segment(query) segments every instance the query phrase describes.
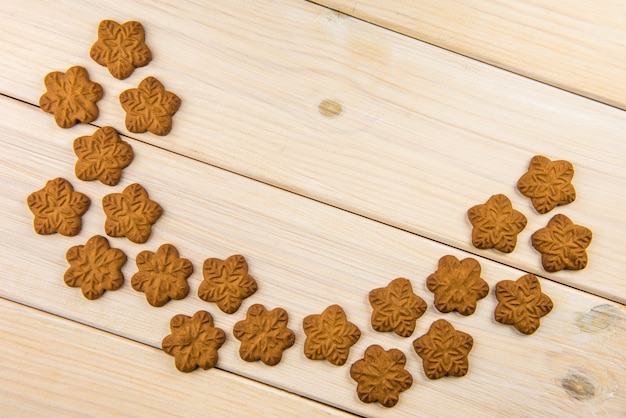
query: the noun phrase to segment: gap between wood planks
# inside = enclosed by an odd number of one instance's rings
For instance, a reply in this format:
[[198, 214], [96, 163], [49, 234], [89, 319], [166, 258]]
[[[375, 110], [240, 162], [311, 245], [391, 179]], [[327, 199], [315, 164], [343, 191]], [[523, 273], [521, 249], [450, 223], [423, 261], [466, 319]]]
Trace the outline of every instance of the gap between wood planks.
[[[170, 150], [119, 132], [117, 133], [121, 136], [167, 152], [180, 157], [195, 161], [256, 182], [310, 200], [377, 223], [445, 246], [451, 248], [467, 253], [484, 260], [488, 260], [523, 272], [529, 274], [533, 273], [517, 266], [489, 258], [476, 252], [471, 252], [463, 249], [408, 230], [382, 221], [329, 203], [288, 189], [235, 171], [227, 168], [200, 160], [175, 151]], [[605, 296], [550, 279], [540, 275], [541, 278], [584, 293], [600, 297], [606, 300], [626, 306], [625, 304], [615, 299], [609, 298]], [[0, 96], [32, 106], [36, 108], [41, 108], [37, 104], [31, 103], [0, 92]], [[103, 127], [94, 123], [87, 124], [97, 128]]]
[[[62, 319], [78, 325], [124, 339], [143, 346], [156, 349], [162, 351], [162, 347], [157, 347], [126, 336], [98, 328], [89, 324], [62, 316], [12, 299], [0, 296], [0, 301], [7, 301], [26, 308]], [[323, 403], [317, 400], [302, 395], [298, 393], [286, 390], [280, 387], [272, 385], [260, 380], [256, 379], [216, 366], [215, 368], [221, 371], [265, 386], [281, 392], [296, 396], [299, 398], [312, 402], [324, 405], [328, 407], [356, 417], [360, 417], [362, 416], [330, 404]], [[7, 97], [5, 95], [0, 93], [0, 95]]]
[[356, 15], [344, 12], [312, 0], [303, 0], [307, 2], [331, 11], [336, 12], [340, 16], [346, 16], [371, 25], [394, 33], [407, 38], [415, 40], [452, 53], [474, 61], [483, 63], [491, 66], [522, 77], [529, 80], [572, 94], [597, 103], [623, 111], [626, 110], [616, 105], [604, 102], [598, 99], [584, 95], [568, 89], [551, 84], [538, 78], [534, 78], [524, 73], [512, 70], [501, 65], [484, 60], [480, 60], [474, 57], [419, 38], [411, 36], [402, 32]]

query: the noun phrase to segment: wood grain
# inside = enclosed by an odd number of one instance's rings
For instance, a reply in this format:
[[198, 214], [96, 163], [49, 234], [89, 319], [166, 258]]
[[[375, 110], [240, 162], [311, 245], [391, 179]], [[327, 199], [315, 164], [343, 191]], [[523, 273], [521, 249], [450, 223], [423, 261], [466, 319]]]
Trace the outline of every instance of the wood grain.
[[[84, 65], [105, 90], [98, 125], [111, 125], [125, 133], [118, 94], [151, 74], [183, 99], [172, 133], [164, 138], [146, 134], [132, 136], [144, 141], [420, 235], [617, 301], [626, 302], [623, 283], [626, 267], [618, 250], [626, 245], [626, 222], [622, 208], [626, 206], [625, 141], [626, 113], [348, 17], [310, 3], [293, 0], [234, 1], [186, 2], [182, 9], [177, 1], [90, 1], [78, 10], [70, 1], [46, 2], [31, 0], [24, 3], [4, 2], [0, 6], [2, 48], [0, 60], [11, 63], [0, 75], [0, 92], [34, 104], [43, 91], [43, 77], [49, 70], [64, 70], [74, 64]], [[530, 246], [530, 234], [547, 224], [550, 215], [538, 215], [514, 186], [535, 153], [573, 162], [578, 200], [555, 211], [594, 231], [587, 270], [549, 274], [540, 267], [540, 255]], [[155, 59], [123, 82], [115, 79], [87, 56], [99, 21], [105, 17], [122, 21], [133, 18], [143, 21]], [[478, 251], [470, 245], [470, 226], [464, 211], [497, 193], [505, 193], [530, 220], [514, 253], [506, 255], [493, 251]], [[334, 117], [326, 117], [328, 99], [342, 107]]]
[[45, 416], [49, 417], [90, 416], [158, 417], [227, 416], [232, 415], [235, 404], [240, 415], [273, 417], [297, 414], [319, 417], [347, 417], [352, 415], [265, 385], [216, 369], [203, 373], [182, 374], [172, 368], [168, 358], [157, 349], [27, 307], [0, 298], [0, 333], [3, 337], [0, 352], [2, 371], [0, 375], [0, 398], [5, 416]]
[[[626, 375], [623, 371], [626, 342], [626, 310], [603, 299], [542, 279], [543, 290], [554, 300], [555, 310], [542, 320], [541, 328], [530, 338], [492, 319], [496, 301], [492, 294], [479, 303], [477, 312], [469, 317], [439, 314], [432, 306], [432, 294], [426, 290], [425, 278], [436, 269], [438, 258], [449, 253], [463, 259], [469, 254], [385, 225], [131, 139], [137, 159], [125, 170], [121, 183], [113, 188], [94, 182], [81, 182], [73, 178], [74, 156], [70, 145], [74, 137], [89, 134], [96, 128], [80, 125], [68, 131], [53, 127], [50, 117], [34, 107], [6, 98], [0, 98], [0, 145], [5, 153], [0, 165], [0, 176], [4, 197], [0, 220], [4, 228], [0, 238], [0, 296], [159, 348], [172, 315], [206, 309], [214, 315], [216, 324], [227, 332], [227, 341], [220, 351], [219, 368], [352, 412], [370, 416], [407, 416], [418, 410], [426, 416], [595, 415], [617, 415], [626, 406]], [[138, 246], [125, 239], [110, 239], [112, 246], [124, 250], [129, 258], [123, 270], [127, 283], [120, 289], [91, 302], [63, 283], [66, 249], [103, 232], [102, 196], [139, 181], [165, 210], [147, 244]], [[301, 326], [304, 317], [337, 302], [344, 307], [349, 319], [364, 333], [350, 353], [348, 364], [358, 360], [370, 343], [403, 350], [415, 382], [412, 388], [401, 395], [400, 403], [392, 410], [359, 402], [348, 368], [307, 360], [303, 353], [304, 336]], [[157, 309], [147, 304], [144, 295], [128, 286], [139, 250], [155, 249], [165, 242], [174, 244], [183, 256], [193, 261], [195, 271], [190, 279], [191, 295]], [[237, 352], [239, 345], [230, 331], [253, 302], [288, 310], [290, 327], [296, 334], [296, 342], [276, 368], [240, 360]], [[32, 231], [32, 218], [25, 204], [25, 196], [58, 175], [71, 180], [77, 190], [91, 196], [92, 206], [84, 217], [84, 229], [77, 237], [39, 236]], [[475, 339], [475, 346], [471, 354], [469, 375], [460, 379], [427, 380], [412, 347], [413, 339], [425, 333], [431, 323], [442, 316]], [[238, 252], [245, 256], [260, 289], [236, 314], [227, 315], [195, 296], [202, 278], [200, 265], [206, 257], [224, 258]], [[373, 331], [369, 324], [371, 311], [366, 294], [397, 277], [407, 277], [429, 306], [411, 339]], [[492, 289], [499, 280], [519, 278], [524, 272], [481, 258], [482, 274]], [[174, 367], [172, 358], [163, 354], [162, 364]], [[207, 385], [191, 383], [202, 393]]]
[[591, 2], [580, 0], [567, 1], [511, 0], [425, 0], [415, 1], [393, 0], [386, 1], [368, 0], [309, 0], [316, 3], [355, 17], [446, 49], [619, 108], [626, 109], [626, 18], [626, 4], [619, 0], [603, 0]]

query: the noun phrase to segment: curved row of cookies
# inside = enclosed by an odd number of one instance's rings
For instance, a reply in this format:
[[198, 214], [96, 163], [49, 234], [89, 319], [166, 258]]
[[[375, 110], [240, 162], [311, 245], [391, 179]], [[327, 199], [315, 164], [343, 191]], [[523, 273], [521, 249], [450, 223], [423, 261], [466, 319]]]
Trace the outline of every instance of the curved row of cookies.
[[[63, 279], [69, 287], [79, 287], [87, 299], [96, 300], [105, 292], [122, 288], [124, 279], [121, 269], [128, 259], [122, 250], [110, 247], [106, 237], [95, 235], [84, 244], [71, 247], [65, 255], [69, 265]], [[97, 102], [103, 97], [102, 86], [90, 80], [86, 68], [75, 66], [66, 71], [49, 73], [44, 80], [46, 91], [40, 98], [41, 109], [54, 115], [56, 123], [63, 128], [94, 121], [98, 116]], [[226, 333], [216, 326], [210, 312], [200, 310], [192, 316], [176, 315], [170, 321], [171, 333], [162, 340], [163, 351], [174, 356], [175, 367], [182, 372], [215, 367], [219, 359], [218, 351], [227, 338]], [[371, 345], [350, 368], [350, 375], [357, 383], [357, 393], [362, 402], [377, 402], [386, 407], [393, 407], [399, 400], [399, 394], [412, 386], [413, 378], [405, 368], [407, 358], [400, 350]], [[187, 281], [193, 271], [193, 263], [181, 256], [172, 244], [163, 244], [156, 252], [142, 251], [136, 257], [137, 270], [130, 282], [134, 290], [144, 293], [149, 305], [160, 307], [172, 300], [184, 299], [191, 292]], [[289, 315], [283, 308], [267, 309], [258, 303], [247, 309], [246, 318], [233, 326], [233, 336], [240, 341], [239, 356], [246, 361], [260, 361], [271, 366], [280, 363], [283, 351], [295, 345], [295, 332], [288, 328]], [[477, 308], [477, 302], [488, 295], [490, 286], [480, 277], [481, 269], [476, 260], [444, 256], [439, 261], [438, 269], [426, 279], [427, 288], [434, 293], [434, 307], [442, 313], [455, 311], [462, 315], [472, 315]], [[106, 66], [113, 77], [124, 79], [151, 61], [152, 53], [146, 44], [143, 25], [133, 21], [121, 24], [106, 19], [99, 24], [97, 40], [89, 53], [98, 64]], [[34, 230], [41, 234], [77, 235], [81, 228], [81, 217], [90, 206], [90, 198], [74, 190], [67, 180], [57, 178], [29, 196], [27, 202], [34, 215]], [[433, 380], [446, 376], [464, 376], [469, 370], [469, 354], [475, 342], [470, 335], [455, 329], [447, 320], [439, 319], [432, 323], [427, 333], [413, 340], [413, 349], [421, 359], [426, 376]], [[134, 156], [131, 146], [121, 139], [113, 127], [102, 127], [92, 135], [74, 139], [74, 150], [78, 158], [75, 168], [76, 177], [84, 181], [98, 180], [111, 187], [119, 183], [123, 169], [130, 164]], [[337, 366], [345, 365], [351, 348], [361, 337], [361, 332], [339, 305], [330, 305], [320, 314], [307, 315], [301, 324], [305, 334], [304, 354], [310, 360], [325, 360]], [[130, 132], [167, 135], [172, 128], [172, 117], [179, 109], [181, 100], [154, 77], [147, 77], [135, 88], [122, 92], [118, 100], [126, 112], [125, 125]], [[162, 207], [151, 199], [140, 184], [132, 184], [119, 193], [107, 194], [102, 201], [106, 215], [105, 232], [110, 237], [126, 237], [134, 243], [145, 243], [151, 235], [151, 227], [163, 213]], [[198, 298], [216, 304], [224, 313], [231, 314], [239, 309], [244, 299], [254, 294], [258, 287], [243, 256], [235, 255], [224, 260], [209, 258], [202, 263], [203, 280], [198, 289]], [[427, 310], [426, 302], [414, 293], [409, 279], [397, 278], [384, 287], [372, 290], [368, 297], [372, 308], [371, 325], [374, 330], [409, 337], [414, 333], [417, 319]], [[497, 283], [495, 292], [498, 302], [494, 315], [497, 322], [514, 326], [523, 334], [532, 334], [539, 326], [539, 319], [552, 309], [551, 299], [542, 293], [537, 277], [528, 274], [515, 281], [507, 280]], [[473, 242], [479, 248], [495, 248], [504, 252], [513, 252], [517, 235], [526, 225], [526, 217], [514, 210], [505, 195], [495, 195], [484, 205], [475, 206], [467, 212], [474, 227]], [[546, 213], [557, 205], [570, 203], [576, 195], [570, 182], [574, 172], [561, 162], [551, 162], [543, 157], [534, 157], [528, 172], [518, 183], [518, 190], [530, 197], [537, 212]], [[550, 265], [582, 268], [586, 262], [577, 252], [578, 261], [567, 264], [560, 258]], [[570, 228], [564, 215], [557, 215], [546, 228]], [[550, 231], [536, 232], [537, 248], [554, 238]]]

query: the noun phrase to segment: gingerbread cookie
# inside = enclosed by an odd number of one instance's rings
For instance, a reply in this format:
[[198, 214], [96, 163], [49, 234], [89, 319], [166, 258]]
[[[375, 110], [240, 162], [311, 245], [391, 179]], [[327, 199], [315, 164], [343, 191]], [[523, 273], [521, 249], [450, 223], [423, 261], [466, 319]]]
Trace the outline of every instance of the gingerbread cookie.
[[152, 60], [152, 55], [150, 50], [145, 43], [145, 33], [142, 24], [136, 21], [128, 21], [120, 25], [119, 23], [111, 20], [104, 20], [100, 22], [98, 29], [98, 39], [92, 46], [90, 52], [91, 58], [99, 64], [107, 67], [112, 76], [120, 80], [125, 79], [130, 76], [137, 67], [142, 67], [148, 64]]
[[241, 341], [239, 352], [242, 359], [246, 361], [251, 362], [260, 360], [267, 365], [272, 366], [277, 364], [281, 361], [283, 351], [293, 346], [295, 342], [295, 333], [287, 327], [288, 319], [288, 313], [283, 308], [276, 308], [268, 312], [263, 305], [255, 304], [248, 309], [245, 320], [237, 322], [233, 329], [233, 333], [236, 338]]
[[352, 365], [350, 371], [351, 378], [357, 382], [357, 395], [361, 401], [367, 403], [378, 402], [385, 407], [394, 407], [398, 402], [400, 393], [407, 390], [412, 386], [413, 380], [412, 375], [405, 369], [406, 358], [402, 351], [396, 349], [384, 350], [380, 345], [371, 345], [366, 350], [363, 359], [359, 360]]
[[72, 185], [66, 180], [62, 178], [57, 178], [47, 182], [44, 188], [30, 194], [27, 198], [27, 204], [34, 217], [33, 223], [35, 232], [42, 235], [48, 235], [56, 233], [67, 236], [74, 236], [78, 234], [82, 227], [82, 223], [81, 216], [86, 212], [90, 205], [90, 199], [85, 195], [79, 192], [74, 191]]
[[138, 88], [129, 89], [124, 91], [120, 94], [120, 102], [126, 113], [125, 123], [126, 127], [130, 132], [137, 133], [143, 133], [148, 131], [156, 135], [163, 136], [168, 134], [172, 128], [172, 117], [180, 107], [181, 101], [175, 94], [166, 90], [160, 81], [153, 77], [148, 77], [140, 82]]
[[546, 315], [552, 310], [553, 306], [552, 300], [548, 296], [542, 292], [540, 284], [536, 276], [532, 274], [526, 274], [516, 281], [508, 280], [497, 282], [495, 294], [498, 302], [494, 315], [497, 322], [508, 325], [514, 325], [516, 329], [522, 333], [529, 335], [535, 332], [540, 327], [540, 318]]
[[96, 104], [103, 96], [102, 86], [89, 80], [89, 76], [85, 68], [79, 66], [75, 66], [68, 69], [65, 73], [57, 71], [52, 72], [46, 75], [44, 81], [47, 91], [39, 98], [39, 105], [43, 111], [53, 114], [57, 125], [63, 128], [69, 128], [78, 123], [90, 123], [98, 117], [99, 112]]
[[464, 259], [460, 261], [454, 256], [448, 255], [440, 259], [438, 265], [438, 270], [427, 278], [427, 286], [429, 290], [435, 294], [434, 304], [439, 311], [445, 313], [456, 311], [463, 315], [470, 315], [475, 312], [477, 305], [477, 301], [487, 296], [489, 289], [487, 282], [480, 277], [481, 271], [480, 265], [476, 260], [469, 258]]
[[427, 377], [431, 379], [438, 379], [447, 375], [461, 377], [468, 373], [469, 366], [468, 355], [473, 346], [473, 338], [468, 334], [457, 330], [447, 321], [443, 319], [439, 319], [432, 324], [427, 334], [420, 337], [414, 341], [413, 345], [416, 352], [423, 360], [423, 368]]
[[213, 368], [219, 360], [218, 351], [225, 341], [225, 334], [223, 330], [215, 327], [211, 314], [205, 311], [198, 311], [191, 317], [181, 314], [174, 316], [170, 322], [171, 334], [165, 337], [162, 342], [162, 347], [165, 352], [175, 357], [175, 365], [178, 370], [185, 373], [190, 372], [199, 367], [205, 370]]
[[149, 195], [141, 185], [135, 183], [130, 185], [124, 189], [122, 193], [115, 193], [104, 196], [103, 201], [103, 208], [106, 215], [105, 230], [106, 234], [112, 237], [126, 237], [131, 241], [135, 243], [145, 243], [149, 238], [151, 234], [151, 226], [161, 217], [163, 210], [159, 204], [149, 199]]
[[338, 305], [331, 305], [325, 309], [321, 315], [309, 315], [303, 319], [303, 327], [306, 337], [304, 348], [304, 353], [306, 357], [312, 360], [319, 360], [326, 359], [332, 364], [339, 366], [345, 364], [349, 354], [350, 348], [359, 340], [361, 333], [358, 327], [347, 320], [347, 317], [343, 309]]
[[133, 289], [144, 293], [149, 304], [153, 306], [158, 307], [165, 305], [171, 299], [178, 300], [183, 299], [187, 296], [190, 290], [187, 280], [193, 271], [193, 266], [189, 259], [180, 258], [177, 250], [172, 244], [164, 244], [159, 247], [156, 253], [147, 250], [140, 252], [137, 256], [136, 263], [139, 271], [132, 276], [131, 283]]
[[472, 243], [476, 248], [483, 249], [494, 248], [505, 253], [509, 253], [513, 251], [517, 242], [517, 236], [525, 227], [527, 223], [526, 217], [521, 213], [513, 209], [511, 202], [504, 194], [498, 194], [490, 197], [486, 203], [474, 206], [468, 210], [468, 217], [473, 227], [472, 234]]
[[92, 300], [98, 299], [106, 290], [111, 291], [117, 290], [122, 286], [124, 278], [121, 268], [126, 263], [127, 257], [122, 250], [110, 247], [108, 240], [104, 237], [97, 235], [90, 238], [85, 245], [72, 246], [66, 253], [66, 258], [70, 266], [64, 276], [65, 283], [71, 287], [80, 287], [85, 298]]
[[83, 136], [75, 139], [73, 145], [74, 151], [78, 158], [75, 167], [75, 173], [78, 179], [86, 181], [98, 180], [104, 184], [112, 186], [117, 185], [121, 179], [122, 170], [132, 162], [134, 155], [132, 148], [127, 142], [121, 140], [117, 132], [112, 127], [106, 126], [98, 129], [92, 136]]
[[253, 277], [248, 274], [248, 266], [245, 258], [241, 255], [233, 255], [224, 260], [213, 258], [205, 259], [203, 266], [203, 274], [204, 280], [200, 285], [198, 291], [199, 298], [208, 302], [215, 302], [220, 309], [226, 313], [231, 314], [237, 311], [241, 305], [243, 300], [256, 292], [258, 288], [256, 282]]
[[539, 213], [543, 214], [547, 213], [559, 205], [564, 205], [573, 202], [576, 197], [575, 189], [571, 183], [574, 173], [573, 165], [570, 162], [562, 160], [552, 161], [545, 157], [537, 155], [531, 159], [528, 171], [519, 180], [517, 184], [518, 190], [524, 195], [530, 198], [533, 206]]
[[564, 269], [573, 270], [580, 270], [586, 267], [588, 260], [586, 249], [589, 246], [592, 239], [592, 231], [585, 227], [574, 224], [566, 215], [558, 214], [551, 219], [546, 227], [539, 230], [534, 233], [531, 238], [533, 247], [541, 253], [541, 261], [544, 269], [549, 272], [556, 272]]
[[423, 315], [427, 308], [427, 306], [423, 299], [413, 293], [411, 282], [405, 278], [397, 278], [390, 282], [387, 287], [372, 290], [369, 294], [369, 300], [373, 310], [371, 317], [371, 323], [374, 330], [382, 332], [394, 331], [398, 336], [408, 337], [413, 334], [416, 324], [416, 320]]

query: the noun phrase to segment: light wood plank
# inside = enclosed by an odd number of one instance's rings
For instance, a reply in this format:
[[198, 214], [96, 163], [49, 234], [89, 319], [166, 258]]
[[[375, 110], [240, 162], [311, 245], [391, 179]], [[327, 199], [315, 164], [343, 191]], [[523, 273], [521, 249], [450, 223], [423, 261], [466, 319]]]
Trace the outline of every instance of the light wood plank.
[[206, 372], [183, 375], [172, 368], [168, 359], [157, 349], [36, 310], [0, 298], [0, 332], [3, 336], [0, 351], [2, 370], [0, 374], [0, 399], [4, 416], [43, 416], [52, 417], [83, 416], [165, 417], [216, 416], [262, 416], [271, 417], [291, 415], [329, 417], [347, 417], [352, 415], [271, 387], [216, 369]]
[[316, 3], [429, 43], [566, 90], [621, 108], [626, 110], [626, 18], [626, 4], [620, 0], [601, 0], [592, 2], [581, 0], [568, 1], [510, 0], [424, 0], [416, 1], [394, 0], [309, 0]]
[[[4, 232], [0, 236], [0, 295], [158, 348], [173, 315], [207, 309], [214, 315], [216, 324], [227, 331], [227, 341], [220, 351], [220, 368], [366, 416], [407, 416], [419, 411], [427, 416], [595, 415], [614, 415], [626, 407], [626, 375], [623, 371], [626, 346], [626, 310], [603, 299], [543, 279], [542, 286], [556, 305], [537, 333], [528, 337], [493, 321], [494, 295], [480, 302], [477, 313], [469, 317], [437, 313], [432, 306], [432, 294], [425, 289], [425, 278], [436, 269], [438, 258], [449, 253], [463, 259], [468, 254], [258, 182], [131, 140], [137, 159], [125, 171], [121, 184], [114, 188], [73, 179], [72, 137], [92, 133], [93, 127], [83, 126], [67, 131], [50, 128], [48, 116], [30, 106], [4, 98], [0, 102], [0, 145], [6, 154], [0, 163], [0, 179], [4, 197], [0, 220]], [[135, 245], [124, 239], [110, 239], [112, 246], [123, 249], [130, 257], [123, 271], [127, 281], [136, 270], [135, 257], [140, 250], [153, 249], [166, 242], [173, 243], [196, 269], [190, 280], [191, 296], [156, 309], [146, 304], [144, 296], [127, 285], [92, 302], [83, 298], [78, 289], [67, 288], [62, 279], [66, 267], [65, 250], [103, 232], [102, 196], [133, 182], [141, 182], [165, 211], [147, 245]], [[318, 313], [333, 302], [342, 305], [350, 318], [364, 333], [349, 355], [348, 365], [357, 360], [371, 343], [402, 349], [408, 357], [408, 368], [415, 378], [414, 387], [402, 395], [400, 403], [391, 410], [359, 403], [348, 368], [307, 360], [303, 354], [304, 335], [300, 325], [307, 314]], [[237, 356], [239, 345], [230, 331], [252, 303], [284, 307], [290, 314], [290, 327], [296, 332], [296, 342], [276, 368], [243, 361]], [[55, 176], [63, 176], [92, 198], [92, 206], [84, 217], [85, 227], [78, 237], [38, 236], [32, 231], [32, 218], [25, 204], [25, 196]], [[428, 381], [412, 348], [414, 338], [423, 334], [434, 320], [444, 317], [476, 339], [468, 377]], [[196, 297], [204, 258], [224, 257], [239, 252], [249, 260], [250, 270], [259, 283], [259, 290], [235, 315], [227, 315]], [[366, 298], [369, 291], [401, 276], [411, 279], [415, 290], [430, 306], [411, 339], [373, 332], [369, 324], [370, 308]], [[481, 260], [483, 275], [493, 289], [498, 280], [519, 278], [524, 272], [487, 260]], [[576, 375], [592, 384], [595, 395], [583, 403], [568, 394], [561, 382]], [[173, 365], [172, 359], [164, 354], [161, 363]]]
[[[549, 216], [540, 216], [514, 187], [534, 154], [572, 161], [576, 169], [577, 202], [557, 210], [594, 231], [589, 267], [583, 272], [560, 272], [548, 278], [625, 303], [623, 280], [626, 268], [618, 249], [626, 246], [625, 194], [626, 128], [626, 113], [471, 60], [302, 1], [238, 1], [186, 2], [182, 8], [177, 1], [91, 1], [76, 9], [70, 1], [3, 2], [0, 8], [2, 47], [0, 61], [11, 64], [0, 73], [0, 91], [34, 104], [43, 90], [43, 77], [49, 70], [64, 70], [73, 64], [83, 64], [106, 90], [98, 122], [123, 130], [124, 115], [117, 98], [120, 92], [152, 74], [184, 100], [175, 120], [173, 133], [164, 138], [146, 134], [136, 138], [468, 251], [477, 252], [470, 244], [470, 226], [464, 211], [495, 193], [506, 193], [530, 221], [514, 254], [484, 251], [480, 255], [542, 275], [539, 255], [529, 244], [531, 233], [547, 224]], [[125, 81], [116, 80], [87, 56], [100, 19], [138, 19], [145, 23], [149, 44], [154, 50], [155, 60]], [[318, 105], [328, 98], [339, 102], [345, 111], [337, 118], [321, 116]], [[49, 129], [57, 129], [49, 116]]]

